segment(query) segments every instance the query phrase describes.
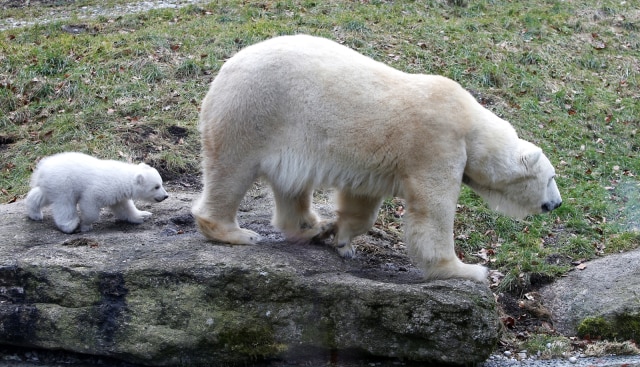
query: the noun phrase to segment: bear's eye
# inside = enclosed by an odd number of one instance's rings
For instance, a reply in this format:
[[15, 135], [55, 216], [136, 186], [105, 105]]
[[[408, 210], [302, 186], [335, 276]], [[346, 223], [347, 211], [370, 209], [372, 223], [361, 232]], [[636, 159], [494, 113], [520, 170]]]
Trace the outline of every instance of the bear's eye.
[[158, 190], [160, 187], [160, 185], [157, 185], [153, 188], [156, 190]]

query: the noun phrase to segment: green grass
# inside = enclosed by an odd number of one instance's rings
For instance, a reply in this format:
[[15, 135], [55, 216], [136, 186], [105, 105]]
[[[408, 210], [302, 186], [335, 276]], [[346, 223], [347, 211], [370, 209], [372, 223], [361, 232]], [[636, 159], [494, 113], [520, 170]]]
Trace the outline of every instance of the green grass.
[[[528, 2], [498, 0], [450, 1], [313, 1], [226, 1], [176, 9], [158, 9], [142, 13], [80, 21], [75, 15], [81, 6], [98, 2], [80, 1], [66, 7], [72, 20], [38, 25], [0, 32], [0, 203], [22, 198], [28, 189], [29, 176], [38, 158], [61, 151], [76, 150], [107, 158], [144, 160], [158, 167], [166, 180], [199, 173], [199, 141], [196, 127], [199, 105], [209, 84], [225, 60], [245, 46], [281, 34], [307, 33], [331, 38], [389, 65], [408, 72], [441, 74], [456, 80], [472, 92], [488, 108], [511, 122], [522, 137], [541, 146], [557, 168], [557, 180], [564, 199], [563, 207], [549, 215], [533, 216], [519, 222], [492, 212], [468, 189], [463, 190], [456, 222], [456, 245], [466, 262], [486, 262], [476, 255], [484, 250], [487, 265], [505, 274], [501, 288], [517, 291], [527, 288], [532, 274], [557, 276], [571, 269], [571, 262], [640, 246], [640, 138], [637, 133], [640, 123], [640, 14], [631, 1], [587, 0], [570, 2], [555, 0], [537, 1], [535, 7]], [[2, 16], [28, 20], [51, 8], [12, 9]], [[63, 24], [86, 24], [86, 32], [75, 35], [63, 31]], [[381, 217], [381, 222], [398, 228], [398, 219]], [[383, 209], [394, 211], [397, 203], [389, 201]], [[112, 1], [109, 6], [126, 2]]]

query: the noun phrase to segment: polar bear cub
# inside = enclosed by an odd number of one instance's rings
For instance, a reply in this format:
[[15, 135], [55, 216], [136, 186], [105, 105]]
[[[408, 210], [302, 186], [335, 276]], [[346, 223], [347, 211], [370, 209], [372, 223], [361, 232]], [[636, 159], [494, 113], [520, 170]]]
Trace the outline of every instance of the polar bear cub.
[[[461, 184], [466, 184], [487, 201], [492, 208], [517, 217], [551, 211], [562, 203], [552, 164], [538, 147], [520, 139], [511, 125], [482, 106], [456, 82], [440, 76], [403, 73], [327, 39], [299, 35], [274, 38], [243, 49], [224, 64], [202, 102], [199, 125], [202, 143], [204, 191], [192, 210], [200, 230], [208, 239], [235, 244], [254, 244], [260, 241], [258, 233], [238, 227], [236, 215], [240, 201], [256, 178], [262, 177], [270, 183], [276, 200], [273, 224], [294, 241], [329, 235], [342, 257], [353, 256], [352, 238], [368, 231], [375, 221], [383, 198], [390, 195], [406, 198], [407, 209], [405, 237], [409, 253], [428, 279], [459, 277], [482, 281], [486, 279], [486, 269], [479, 265], [464, 264], [456, 257], [453, 238], [454, 217]], [[337, 188], [337, 219], [332, 222], [320, 219], [311, 208], [313, 190], [321, 185]]]
[[113, 160], [101, 160], [81, 153], [67, 152], [47, 157], [39, 162], [31, 178], [31, 188], [25, 200], [29, 218], [37, 221], [43, 219], [42, 208], [51, 205], [54, 220], [61, 232], [72, 233], [78, 229], [83, 232], [91, 229], [94, 222], [98, 220], [101, 208], [109, 206], [117, 219], [135, 223], [142, 223], [145, 218], [151, 216], [151, 212], [138, 210], [132, 200], [140, 200], [160, 202], [167, 198], [168, 194], [163, 187], [161, 177], [157, 170], [143, 163], [136, 165]]

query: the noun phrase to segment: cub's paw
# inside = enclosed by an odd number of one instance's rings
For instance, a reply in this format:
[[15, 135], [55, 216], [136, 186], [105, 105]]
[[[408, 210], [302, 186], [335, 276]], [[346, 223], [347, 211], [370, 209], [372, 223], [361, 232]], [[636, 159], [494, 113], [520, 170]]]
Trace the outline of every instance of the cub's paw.
[[36, 221], [42, 221], [43, 219], [43, 213], [41, 212], [30, 212], [28, 216], [31, 220]]
[[92, 224], [82, 224], [80, 227], [80, 231], [83, 232], [87, 232], [92, 230]]
[[78, 230], [83, 231], [87, 231], [91, 230], [91, 225], [88, 225], [88, 229], [86, 225], [79, 226], [79, 220], [74, 220], [76, 221], [72, 221], [65, 223], [57, 223], [57, 227], [63, 232], [67, 234], [72, 234], [78, 231]]
[[146, 211], [139, 211], [135, 213], [135, 214], [127, 216], [126, 221], [130, 223], [136, 224], [140, 224], [144, 222], [145, 219], [153, 215], [151, 214], [153, 213]]

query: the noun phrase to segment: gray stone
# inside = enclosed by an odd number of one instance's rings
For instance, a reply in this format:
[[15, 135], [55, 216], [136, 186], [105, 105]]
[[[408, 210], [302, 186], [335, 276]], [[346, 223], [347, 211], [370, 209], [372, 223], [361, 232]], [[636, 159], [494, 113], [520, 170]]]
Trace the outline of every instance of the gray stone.
[[545, 287], [541, 291], [545, 305], [552, 312], [552, 320], [555, 328], [564, 335], [588, 335], [592, 338], [601, 338], [624, 340], [632, 339], [637, 341], [640, 335], [640, 248], [629, 252], [610, 255], [585, 263], [586, 267], [582, 270], [574, 270], [564, 277]]
[[[161, 203], [140, 205], [140, 209], [154, 212], [153, 217], [140, 226], [116, 221], [105, 211], [91, 232], [66, 235], [57, 230], [47, 210], [43, 222], [31, 222], [26, 216], [22, 202], [0, 206], [0, 344], [55, 349], [112, 357], [131, 362], [149, 365], [215, 365], [244, 364], [264, 359], [295, 358], [306, 355], [353, 354], [470, 365], [487, 359], [498, 340], [498, 321], [495, 300], [486, 285], [463, 280], [422, 282], [418, 271], [403, 254], [392, 251], [379, 232], [361, 238], [371, 251], [361, 248], [354, 260], [344, 260], [326, 244], [289, 244], [269, 225], [271, 200], [268, 190], [256, 187], [241, 206], [240, 223], [263, 234], [264, 241], [256, 246], [232, 246], [206, 241], [196, 230], [189, 212], [194, 193], [172, 190], [170, 198]], [[318, 205], [320, 213], [329, 214], [330, 205]]]

